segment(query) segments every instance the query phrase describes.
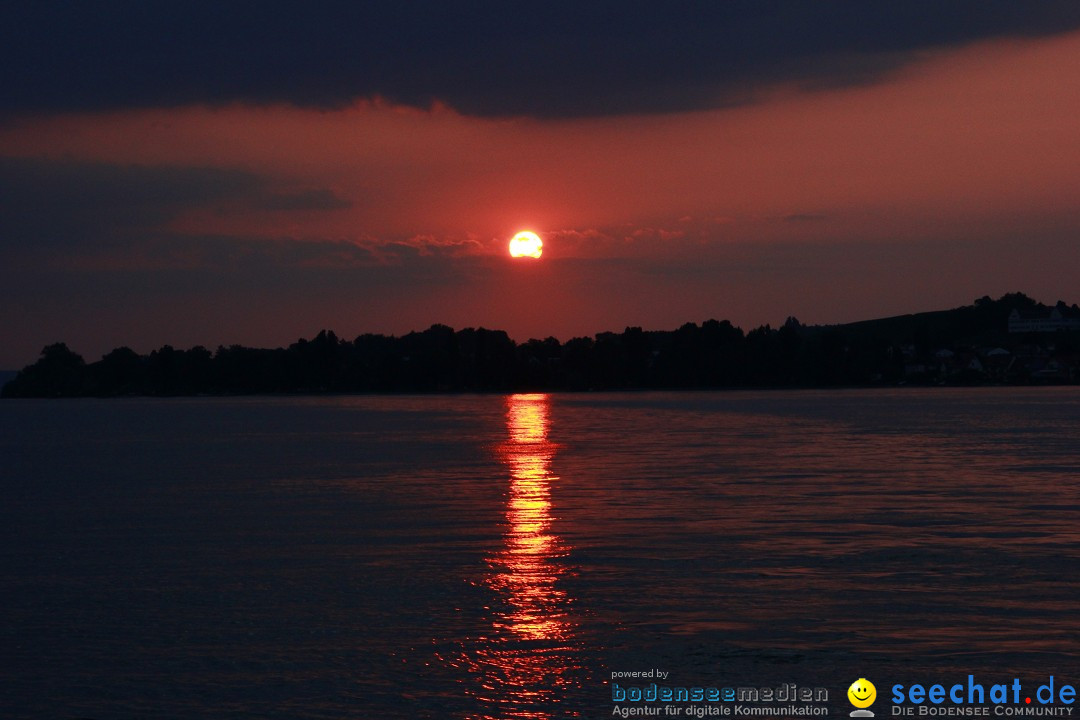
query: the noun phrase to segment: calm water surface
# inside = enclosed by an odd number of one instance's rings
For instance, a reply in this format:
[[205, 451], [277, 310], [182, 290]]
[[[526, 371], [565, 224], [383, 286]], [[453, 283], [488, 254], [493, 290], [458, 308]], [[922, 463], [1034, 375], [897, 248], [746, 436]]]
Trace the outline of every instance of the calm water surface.
[[675, 685], [828, 686], [834, 715], [847, 715], [843, 691], [858, 676], [873, 678], [883, 698], [892, 682], [1011, 681], [1080, 680], [1080, 391], [1074, 388], [962, 390], [0, 402], [0, 628], [4, 656], [0, 716], [34, 718], [610, 718], [611, 672], [661, 668]]

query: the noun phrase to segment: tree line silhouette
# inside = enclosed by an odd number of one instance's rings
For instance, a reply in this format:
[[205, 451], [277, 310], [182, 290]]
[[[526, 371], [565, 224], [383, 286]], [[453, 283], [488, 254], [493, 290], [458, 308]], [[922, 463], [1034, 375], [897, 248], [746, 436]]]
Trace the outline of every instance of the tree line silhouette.
[[[200, 346], [182, 351], [168, 345], [142, 356], [126, 346], [115, 349], [91, 364], [61, 342], [44, 347], [40, 358], [3, 387], [2, 397], [154, 396], [313, 393], [484, 392], [688, 388], [819, 387], [914, 383], [1076, 381], [1077, 332], [1009, 334], [1006, 327], [1013, 308], [1032, 313], [1050, 310], [1019, 292], [995, 300], [985, 297], [966, 307], [834, 326], [803, 326], [793, 317], [777, 328], [765, 325], [746, 332], [727, 321], [690, 322], [673, 331], [647, 331], [637, 326], [561, 342], [553, 337], [516, 343], [503, 331], [438, 325], [398, 337], [364, 333], [350, 342], [325, 329], [309, 340], [301, 339], [285, 348], [261, 349], [233, 345], [212, 351]], [[1011, 360], [1006, 370], [995, 374], [975, 363], [959, 364], [954, 358], [975, 357], [993, 345], [995, 357], [1022, 357], [1024, 352], [1063, 359], [1056, 376], [1025, 369], [1037, 366]], [[1080, 317], [1080, 307], [1057, 304], [1071, 316]]]

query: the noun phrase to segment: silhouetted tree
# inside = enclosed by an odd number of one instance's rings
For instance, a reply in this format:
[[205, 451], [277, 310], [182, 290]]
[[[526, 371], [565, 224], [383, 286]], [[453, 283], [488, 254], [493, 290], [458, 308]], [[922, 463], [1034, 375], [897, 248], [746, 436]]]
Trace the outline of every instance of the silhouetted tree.
[[44, 347], [37, 362], [23, 369], [16, 378], [5, 385], [3, 391], [4, 397], [54, 397], [83, 395], [85, 391], [86, 365], [83, 358], [69, 349], [65, 343], [59, 342]]
[[[805, 326], [790, 316], [778, 330], [767, 324], [745, 333], [727, 321], [708, 320], [699, 326], [691, 321], [672, 331], [646, 331], [639, 327], [569, 339], [564, 345], [552, 337], [515, 344], [504, 331], [437, 325], [399, 337], [365, 334], [348, 343], [326, 328], [309, 340], [301, 338], [287, 348], [257, 349], [234, 345], [211, 352], [201, 346], [182, 351], [167, 345], [144, 356], [122, 346], [89, 365], [62, 342], [45, 347], [37, 360], [3, 388], [3, 397], [292, 393], [476, 391], [827, 386], [914, 382], [982, 383], [992, 378], [971, 361], [982, 348], [1001, 347], [1042, 361], [1051, 356], [1064, 371], [1050, 376], [1023, 362], [996, 365], [994, 382], [1064, 381], [1080, 379], [1080, 332], [1008, 334], [1008, 317], [1013, 309], [1043, 313], [1051, 309], [1020, 293], [1010, 293], [995, 301], [985, 296], [962, 308], [825, 327]], [[1068, 317], [1080, 317], [1080, 308], [1058, 301], [1057, 310]], [[938, 352], [950, 348], [956, 361]]]

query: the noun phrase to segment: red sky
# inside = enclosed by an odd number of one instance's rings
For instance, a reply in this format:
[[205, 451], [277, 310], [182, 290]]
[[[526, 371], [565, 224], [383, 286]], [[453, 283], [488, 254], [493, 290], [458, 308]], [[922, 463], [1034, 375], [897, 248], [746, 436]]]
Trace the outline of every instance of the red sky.
[[[803, 323], [830, 323], [968, 304], [977, 297], [1021, 290], [1045, 302], [1080, 301], [1076, 270], [1080, 265], [1080, 33], [1036, 39], [989, 40], [953, 50], [925, 51], [917, 61], [864, 84], [830, 89], [773, 85], [753, 104], [709, 110], [561, 119], [476, 117], [439, 104], [425, 111], [374, 100], [330, 110], [242, 104], [26, 115], [0, 125], [0, 157], [13, 160], [27, 200], [3, 211], [20, 245], [3, 249], [0, 367], [22, 367], [47, 343], [63, 340], [91, 361], [118, 344], [144, 352], [162, 345], [283, 345], [326, 327], [349, 339], [362, 332], [401, 333], [439, 323], [502, 328], [517, 340], [553, 335], [561, 338], [636, 325], [658, 330], [716, 317], [748, 328], [795, 314]], [[546, 242], [541, 261], [509, 260], [505, 242], [520, 228], [536, 230]]]

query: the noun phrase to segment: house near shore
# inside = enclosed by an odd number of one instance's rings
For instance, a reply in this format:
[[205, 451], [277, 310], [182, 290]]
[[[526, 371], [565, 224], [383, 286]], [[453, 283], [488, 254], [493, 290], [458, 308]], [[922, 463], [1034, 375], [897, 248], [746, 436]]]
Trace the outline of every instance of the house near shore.
[[1080, 330], [1080, 319], [1066, 306], [1060, 303], [1047, 314], [1041, 311], [1029, 311], [1025, 312], [1018, 309], [1013, 309], [1008, 318], [1008, 332], [1013, 333], [1046, 332], [1056, 332], [1060, 330]]

